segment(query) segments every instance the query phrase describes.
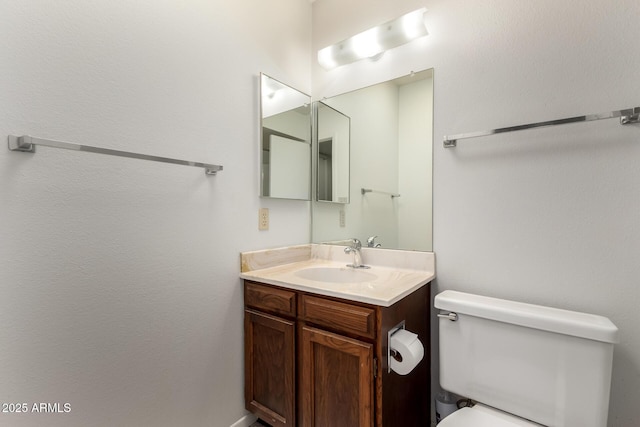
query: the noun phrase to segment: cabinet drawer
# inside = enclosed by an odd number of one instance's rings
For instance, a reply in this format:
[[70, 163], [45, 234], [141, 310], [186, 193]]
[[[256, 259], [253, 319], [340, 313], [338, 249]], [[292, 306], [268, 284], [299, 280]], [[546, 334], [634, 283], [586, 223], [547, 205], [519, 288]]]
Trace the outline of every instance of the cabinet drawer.
[[307, 295], [300, 295], [300, 316], [303, 320], [335, 329], [344, 332], [371, 338], [375, 338], [375, 309], [320, 298]]
[[245, 280], [245, 290], [244, 295], [245, 301], [245, 305], [252, 307], [269, 311], [288, 316], [295, 317], [296, 313], [296, 293], [292, 291], [266, 286]]

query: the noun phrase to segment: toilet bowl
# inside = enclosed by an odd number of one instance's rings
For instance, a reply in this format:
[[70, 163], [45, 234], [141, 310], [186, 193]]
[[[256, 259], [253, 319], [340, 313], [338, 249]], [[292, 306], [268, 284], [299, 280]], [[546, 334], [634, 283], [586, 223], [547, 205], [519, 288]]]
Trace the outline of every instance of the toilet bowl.
[[614, 345], [617, 341], [618, 329], [609, 319], [601, 316], [445, 290], [435, 297], [435, 307], [441, 311], [439, 315], [440, 381], [443, 389], [479, 402], [475, 406], [458, 410], [441, 421], [438, 425], [444, 427], [530, 427], [536, 426], [569, 427], [606, 427], [607, 421]]
[[475, 406], [462, 408], [442, 420], [438, 425], [438, 427], [533, 427], [541, 427], [541, 424], [535, 423], [495, 409], [481, 404], [476, 404]]

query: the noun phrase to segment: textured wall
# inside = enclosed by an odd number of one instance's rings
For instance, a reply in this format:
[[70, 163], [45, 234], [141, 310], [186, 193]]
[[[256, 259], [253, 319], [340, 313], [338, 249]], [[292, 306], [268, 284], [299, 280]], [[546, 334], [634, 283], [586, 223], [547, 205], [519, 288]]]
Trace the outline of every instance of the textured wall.
[[[260, 70], [310, 93], [310, 4], [294, 0], [270, 2], [229, 1], [48, 1], [0, 1], [0, 138], [16, 133], [225, 165], [217, 177], [206, 177], [201, 169], [44, 148], [33, 154], [0, 151], [0, 403], [70, 403], [70, 414], [0, 414], [0, 426], [228, 426], [243, 416], [242, 296], [239, 275], [239, 252], [309, 241], [309, 203], [258, 199], [258, 75]], [[270, 207], [271, 231], [257, 232], [257, 213], [260, 206]]]
[[640, 386], [640, 336], [637, 331], [640, 296], [640, 223], [637, 219], [640, 209], [639, 126], [621, 127], [613, 120], [521, 132], [459, 142], [457, 149], [443, 149], [442, 136], [638, 106], [640, 56], [634, 55], [628, 41], [639, 38], [640, 4], [629, 0], [616, 3], [615, 7], [605, 2], [561, 1], [428, 1], [355, 1], [321, 0], [314, 3], [314, 50], [409, 11], [426, 5], [429, 38], [392, 50], [376, 63], [365, 61], [328, 72], [314, 67], [314, 97], [328, 96], [422, 69], [434, 67], [434, 248], [437, 258], [437, 278], [434, 290], [454, 289], [596, 313], [610, 317], [621, 330], [621, 342], [615, 350], [609, 426], [626, 427], [640, 424], [640, 409], [636, 403]]
[[[13, 426], [156, 425], [228, 426], [243, 415], [241, 298], [237, 252], [308, 241], [308, 203], [258, 199], [257, 72], [262, 71], [308, 93], [312, 71], [314, 98], [332, 95], [425, 68], [435, 67], [434, 238], [438, 272], [437, 289], [458, 289], [608, 315], [622, 330], [615, 356], [610, 427], [639, 425], [640, 339], [636, 333], [640, 242], [638, 184], [639, 127], [621, 128], [612, 121], [525, 132], [463, 142], [454, 150], [444, 150], [439, 142], [443, 135], [637, 106], [639, 60], [632, 48], [639, 35], [640, 5], [629, 0], [611, 6], [603, 2], [507, 1], [354, 1], [320, 0], [313, 3], [315, 37], [311, 51], [426, 4], [430, 37], [387, 53], [378, 63], [365, 62], [326, 73], [309, 63], [311, 6], [305, 1], [227, 2], [73, 1], [53, 4], [42, 0], [26, 2], [0, 1], [0, 135], [24, 133], [108, 147], [224, 164], [226, 171], [206, 179], [200, 170], [42, 148], [34, 155], [0, 152], [0, 402], [70, 402], [70, 414], [0, 414], [0, 422]], [[257, 232], [257, 208], [270, 207], [271, 231]]]

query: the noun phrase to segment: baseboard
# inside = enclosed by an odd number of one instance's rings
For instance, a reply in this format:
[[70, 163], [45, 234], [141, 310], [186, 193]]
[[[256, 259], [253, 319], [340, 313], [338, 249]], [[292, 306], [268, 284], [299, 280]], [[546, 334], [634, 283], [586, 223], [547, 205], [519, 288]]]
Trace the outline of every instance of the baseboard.
[[256, 415], [248, 414], [243, 417], [230, 426], [231, 427], [248, 427], [252, 425], [257, 419]]

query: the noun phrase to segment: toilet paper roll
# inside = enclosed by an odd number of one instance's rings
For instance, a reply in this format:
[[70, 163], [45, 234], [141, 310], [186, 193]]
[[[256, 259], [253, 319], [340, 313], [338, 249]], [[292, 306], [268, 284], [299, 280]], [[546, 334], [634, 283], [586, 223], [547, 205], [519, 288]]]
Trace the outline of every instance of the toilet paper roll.
[[391, 336], [389, 345], [391, 349], [395, 351], [398, 355], [390, 357], [390, 368], [400, 375], [407, 375], [415, 368], [422, 359], [424, 355], [424, 348], [417, 334], [411, 332], [404, 329], [400, 329]]

